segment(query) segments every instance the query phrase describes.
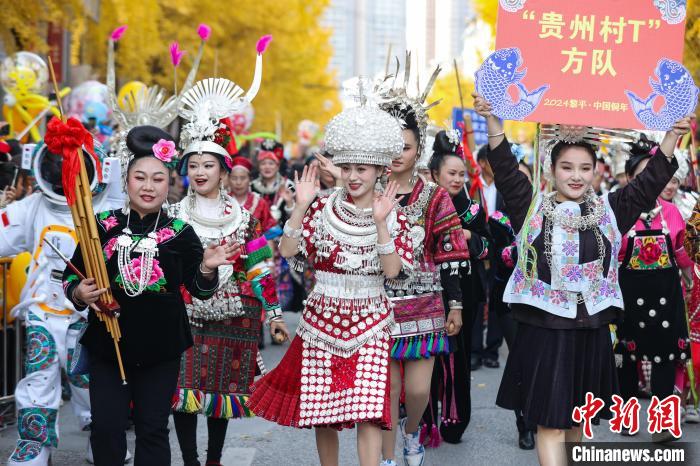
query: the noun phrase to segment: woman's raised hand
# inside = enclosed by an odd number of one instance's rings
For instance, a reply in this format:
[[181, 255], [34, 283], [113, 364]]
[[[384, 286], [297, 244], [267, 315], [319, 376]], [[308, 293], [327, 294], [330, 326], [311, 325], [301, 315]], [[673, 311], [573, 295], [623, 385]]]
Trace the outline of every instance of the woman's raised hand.
[[390, 181], [383, 193], [375, 193], [372, 206], [373, 210], [373, 217], [376, 223], [381, 223], [385, 222], [390, 212], [394, 209], [401, 199], [396, 197], [400, 185], [395, 181]]
[[318, 168], [314, 166], [307, 166], [304, 167], [300, 178], [298, 171], [295, 174], [296, 202], [298, 206], [303, 207], [305, 211], [311, 204], [316, 197], [320, 189], [320, 184], [318, 178]]
[[320, 169], [331, 174], [336, 180], [340, 179], [341, 175], [341, 171], [340, 167], [338, 167], [330, 160], [321, 154], [319, 153], [314, 154], [315, 158], [319, 161], [319, 165]]

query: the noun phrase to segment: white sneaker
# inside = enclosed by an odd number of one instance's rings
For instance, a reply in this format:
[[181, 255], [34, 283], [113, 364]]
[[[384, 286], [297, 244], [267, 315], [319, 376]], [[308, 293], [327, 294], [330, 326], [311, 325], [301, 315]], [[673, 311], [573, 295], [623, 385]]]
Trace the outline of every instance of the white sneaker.
[[700, 414], [697, 409], [693, 406], [690, 406], [686, 407], [686, 413], [685, 422], [691, 424], [696, 424], [700, 423]]
[[43, 446], [39, 441], [18, 439], [14, 450], [8, 460], [8, 466], [45, 466], [49, 463], [51, 454], [51, 448], [47, 446]]
[[405, 426], [407, 419], [406, 417], [400, 421], [399, 425], [404, 447], [403, 448], [404, 460], [405, 466], [423, 466], [424, 462], [425, 452], [424, 446], [420, 443], [420, 429], [417, 429], [415, 433], [409, 434], [405, 433]]
[[[94, 464], [94, 459], [91, 447], [90, 439], [88, 437], [86, 456], [86, 461], [91, 464]], [[127, 449], [124, 461], [125, 464], [130, 462], [132, 459], [132, 455], [128, 449]]]
[[384, 459], [380, 464], [380, 466], [398, 466], [396, 462], [397, 461], [395, 461], [391, 459]]

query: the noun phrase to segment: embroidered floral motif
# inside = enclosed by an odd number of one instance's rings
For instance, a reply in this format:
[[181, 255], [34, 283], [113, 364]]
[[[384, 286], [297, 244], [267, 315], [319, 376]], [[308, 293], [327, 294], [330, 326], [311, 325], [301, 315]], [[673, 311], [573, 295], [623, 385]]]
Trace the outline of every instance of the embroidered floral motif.
[[114, 252], [117, 244], [117, 237], [113, 237], [106, 243], [103, 249], [104, 255], [106, 261], [110, 259]]
[[[162, 270], [159, 265], [159, 261], [157, 259], [153, 259], [153, 269], [146, 288], [147, 291], [156, 292], [162, 292], [166, 290], [165, 286], [167, 283]], [[135, 258], [130, 261], [129, 267], [132, 283], [137, 283], [141, 272], [141, 262], [140, 258]], [[119, 274], [116, 279], [115, 282], [124, 288], [124, 278]]]
[[164, 242], [174, 237], [175, 236], [175, 232], [172, 228], [168, 227], [166, 227], [156, 231], [156, 242], [159, 244]]
[[663, 269], [671, 267], [670, 259], [668, 251], [668, 246], [665, 237], [659, 236], [655, 236], [641, 237], [637, 236], [629, 239], [634, 242], [632, 257], [629, 262], [629, 267], [634, 270], [644, 270]]
[[550, 301], [554, 304], [560, 305], [564, 305], [568, 304], [568, 300], [567, 293], [564, 292], [559, 290], [553, 290], [550, 294]]
[[576, 282], [580, 281], [583, 277], [582, 271], [580, 266], [575, 264], [569, 264], [563, 267], [564, 276], [571, 282]]
[[540, 229], [542, 225], [542, 216], [540, 215], [534, 215], [529, 222], [530, 228], [535, 229]]
[[598, 269], [597, 264], [596, 262], [590, 262], [583, 265], [583, 273], [585, 277], [589, 280], [594, 280], [597, 276]]
[[110, 216], [100, 220], [106, 231], [108, 231], [118, 225], [118, 222], [115, 216]]
[[626, 347], [628, 351], [632, 352], [636, 351], [636, 343], [633, 341], [630, 341], [626, 342]]
[[565, 255], [570, 256], [575, 256], [578, 250], [578, 246], [576, 242], [569, 240], [568, 240], [564, 242], [563, 247], [563, 251]]
[[271, 275], [268, 275], [261, 280], [262, 292], [262, 296], [265, 300], [267, 304], [271, 306], [279, 304], [276, 291], [275, 290], [275, 284], [274, 280]]
[[540, 297], [544, 296], [545, 292], [543, 284], [539, 281], [536, 281], [531, 285], [530, 290], [532, 295], [536, 297]]
[[687, 343], [686, 339], [682, 338], [679, 338], [678, 341], [678, 346], [681, 350], [685, 350], [686, 348]]
[[600, 226], [605, 226], [611, 223], [611, 218], [609, 214], [607, 213], [605, 214], [604, 214], [600, 221]]

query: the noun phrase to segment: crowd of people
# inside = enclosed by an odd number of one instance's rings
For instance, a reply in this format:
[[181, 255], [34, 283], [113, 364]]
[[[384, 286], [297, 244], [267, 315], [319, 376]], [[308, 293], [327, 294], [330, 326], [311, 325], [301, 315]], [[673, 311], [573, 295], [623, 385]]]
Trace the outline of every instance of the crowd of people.
[[[314, 429], [320, 464], [338, 465], [340, 429], [357, 427], [357, 457], [360, 465], [425, 465], [426, 447], [460, 442], [471, 420], [470, 373], [475, 364], [497, 367], [499, 341], [482, 350], [482, 325], [499, 325], [510, 351], [495, 403], [515, 413], [519, 448], [535, 449], [541, 465], [565, 465], [564, 441], [581, 442], [582, 426], [571, 417], [590, 392], [610, 405], [613, 396], [680, 396], [685, 422], [700, 422], [691, 382], [700, 362], [700, 277], [700, 204], [689, 183], [689, 161], [677, 147], [694, 122], [690, 114], [662, 136], [626, 131], [617, 137], [597, 128], [554, 125], [536, 142], [541, 166], [528, 166], [483, 97], [475, 93], [473, 107], [487, 121], [488, 142], [474, 157], [458, 129], [429, 126], [428, 88], [414, 95], [402, 86], [385, 89], [359, 84], [357, 103], [330, 119], [321, 140], [292, 161], [282, 142], [268, 137], [240, 139], [232, 117], [251, 104], [259, 89], [265, 41], [258, 44], [255, 79], [247, 93], [230, 92], [236, 85], [222, 77], [194, 82], [196, 66], [180, 92], [158, 109], [113, 105], [115, 132], [100, 145], [94, 126], [51, 123], [37, 146], [23, 145], [31, 154], [31, 171], [21, 168], [23, 141], [2, 140], [0, 256], [12, 256], [28, 251], [32, 256], [22, 297], [11, 313], [24, 321], [25, 368], [15, 390], [19, 438], [8, 464], [45, 466], [57, 444], [62, 371], [67, 375], [74, 411], [90, 434], [87, 456], [96, 465], [119, 465], [131, 459], [125, 433], [131, 421], [136, 433], [135, 465], [170, 465], [168, 421], [171, 414], [185, 466], [200, 465], [196, 427], [200, 413], [207, 418], [206, 466], [220, 464], [229, 419], [255, 415], [285, 426]], [[66, 190], [68, 168], [61, 156], [71, 138], [79, 138], [90, 179], [101, 257], [94, 257], [77, 242]], [[101, 317], [100, 298], [109, 289], [118, 303], [119, 351]], [[259, 350], [266, 342], [267, 325], [272, 343], [289, 345], [281, 362], [268, 372]], [[109, 288], [77, 272], [96, 259], [106, 262]], [[283, 321], [287, 312], [301, 312], [294, 335]], [[113, 34], [107, 91], [115, 93]], [[660, 443], [675, 438], [663, 431], [652, 438]], [[131, 98], [147, 98], [148, 89]]]

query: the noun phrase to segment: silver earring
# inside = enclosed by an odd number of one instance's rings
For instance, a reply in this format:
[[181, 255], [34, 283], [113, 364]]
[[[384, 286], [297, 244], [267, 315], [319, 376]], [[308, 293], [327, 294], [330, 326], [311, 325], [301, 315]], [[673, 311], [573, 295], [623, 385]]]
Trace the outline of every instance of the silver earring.
[[127, 216], [130, 212], [130, 200], [127, 195], [124, 206], [122, 209], [122, 213]]
[[222, 201], [225, 201], [226, 199], [226, 192], [223, 180], [220, 183], [219, 190], [219, 194]]

